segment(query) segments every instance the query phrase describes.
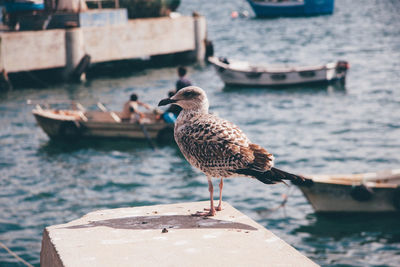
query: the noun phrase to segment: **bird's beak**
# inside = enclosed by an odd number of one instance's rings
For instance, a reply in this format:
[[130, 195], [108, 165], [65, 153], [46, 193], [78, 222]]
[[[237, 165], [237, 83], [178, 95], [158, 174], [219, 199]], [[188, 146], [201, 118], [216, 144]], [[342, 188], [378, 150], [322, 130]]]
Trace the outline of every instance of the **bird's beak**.
[[164, 106], [172, 103], [176, 103], [177, 101], [170, 98], [165, 98], [167, 99], [163, 99], [159, 102], [158, 106]]

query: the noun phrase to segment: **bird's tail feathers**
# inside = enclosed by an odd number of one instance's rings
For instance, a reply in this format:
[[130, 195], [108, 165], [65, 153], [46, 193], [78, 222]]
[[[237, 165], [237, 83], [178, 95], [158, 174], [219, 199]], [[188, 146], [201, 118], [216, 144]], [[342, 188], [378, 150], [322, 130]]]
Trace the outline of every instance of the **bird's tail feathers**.
[[294, 182], [304, 181], [304, 178], [301, 176], [289, 173], [273, 167], [270, 170], [266, 171], [259, 171], [252, 169], [244, 169], [236, 170], [236, 173], [243, 175], [249, 176], [253, 177], [262, 182], [266, 184], [273, 184], [281, 182], [287, 184], [283, 181], [285, 180], [296, 181]]

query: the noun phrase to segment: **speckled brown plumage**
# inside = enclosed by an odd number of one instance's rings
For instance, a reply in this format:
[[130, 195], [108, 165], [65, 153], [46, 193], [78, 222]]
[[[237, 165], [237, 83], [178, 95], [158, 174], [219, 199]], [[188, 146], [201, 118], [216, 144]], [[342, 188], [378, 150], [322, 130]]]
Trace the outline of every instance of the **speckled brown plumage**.
[[175, 128], [175, 139], [185, 158], [194, 166], [201, 170], [208, 176], [225, 178], [228, 177], [238, 175], [235, 171], [240, 169], [251, 168], [258, 171], [267, 171], [273, 166], [273, 156], [260, 146], [251, 143], [244, 133], [235, 125], [230, 122], [217, 117], [211, 114], [189, 113], [184, 113], [177, 122]]

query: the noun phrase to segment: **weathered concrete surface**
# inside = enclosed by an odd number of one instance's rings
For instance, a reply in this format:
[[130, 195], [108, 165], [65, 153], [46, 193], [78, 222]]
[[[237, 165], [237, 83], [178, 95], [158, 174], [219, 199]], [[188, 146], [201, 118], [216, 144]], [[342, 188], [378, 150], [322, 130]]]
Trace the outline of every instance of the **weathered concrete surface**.
[[0, 33], [0, 70], [4, 70], [9, 73], [14, 72], [64, 67], [66, 64], [65, 39], [65, 30], [51, 30], [47, 31], [36, 31], [6, 32]]
[[44, 229], [41, 256], [41, 266], [181, 266], [318, 266], [292, 247], [264, 228], [226, 203], [224, 203], [224, 209], [212, 218], [190, 216], [195, 212], [208, 206], [209, 202], [186, 203], [106, 210], [92, 212], [81, 218], [66, 224], [50, 226]]
[[104, 27], [100, 32], [98, 28], [82, 28], [85, 41], [85, 52], [91, 56], [92, 62], [102, 62], [112, 60], [118, 60], [173, 53], [187, 51], [195, 51], [195, 42], [194, 17], [183, 16], [178, 18], [163, 18], [141, 19], [130, 20], [128, 24], [124, 25], [109, 27]]
[[[70, 54], [77, 55], [90, 55], [92, 63], [139, 58], [143, 57], [189, 51], [193, 51], [199, 57], [204, 57], [206, 32], [205, 21], [204, 17], [179, 16], [174, 18], [166, 17], [130, 20], [127, 24], [96, 27], [75, 28], [71, 30], [58, 29], [42, 31], [0, 32], [0, 71], [4, 70], [9, 73], [16, 72], [65, 67], [72, 70], [80, 60], [70, 59]], [[79, 43], [76, 38], [71, 38], [71, 33], [79, 38]], [[197, 26], [195, 31], [195, 22]]]

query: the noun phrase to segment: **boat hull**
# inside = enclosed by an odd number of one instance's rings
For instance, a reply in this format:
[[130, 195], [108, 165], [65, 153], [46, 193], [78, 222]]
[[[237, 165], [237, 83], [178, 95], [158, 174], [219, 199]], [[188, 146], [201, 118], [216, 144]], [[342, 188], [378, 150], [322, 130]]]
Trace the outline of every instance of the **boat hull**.
[[[313, 67], [293, 68], [268, 69], [268, 67], [260, 67], [248, 65], [238, 62], [232, 64], [230, 63], [227, 64], [216, 58], [210, 58], [209, 61], [215, 67], [217, 74], [223, 81], [226, 85], [233, 86], [264, 86], [273, 87], [308, 84], [326, 84], [338, 81], [344, 82], [347, 72], [347, 62], [329, 63], [325, 65]], [[343, 67], [339, 66], [341, 63]]]
[[333, 212], [360, 212], [364, 213], [369, 212], [400, 212], [400, 169], [373, 173], [349, 174], [345, 175], [317, 175], [305, 176], [307, 181], [297, 184], [304, 195], [310, 203], [316, 212], [324, 213]]
[[284, 16], [288, 17], [301, 16], [308, 16], [328, 14], [332, 14], [334, 10], [334, 0], [315, 0], [293, 1], [272, 2], [268, 1], [259, 1], [247, 0], [252, 8], [257, 17], [275, 17]]
[[362, 213], [371, 212], [399, 212], [398, 202], [399, 200], [399, 189], [392, 187], [388, 187], [384, 188], [380, 187], [370, 188], [373, 193], [371, 199], [363, 201], [357, 200], [351, 195], [355, 187], [351, 185], [331, 184], [314, 182], [312, 186], [300, 186], [300, 189], [312, 206], [315, 211], [319, 213], [346, 212], [364, 212]]
[[54, 118], [47, 116], [41, 112], [34, 112], [33, 113], [38, 124], [48, 136], [52, 139], [101, 138], [137, 139], [147, 139], [145, 132], [150, 138], [164, 141], [165, 140], [173, 140], [173, 125], [162, 122], [156, 123], [142, 124], [142, 126], [136, 123], [122, 122], [118, 123], [109, 121], [104, 122], [96, 121], [86, 121], [70, 119], [66, 119]]
[[38, 3], [26, 1], [27, 2], [7, 2], [5, 3], [5, 7], [8, 13], [22, 12], [27, 11], [43, 10], [46, 8], [45, 7], [44, 3], [40, 3], [40, 0]]

